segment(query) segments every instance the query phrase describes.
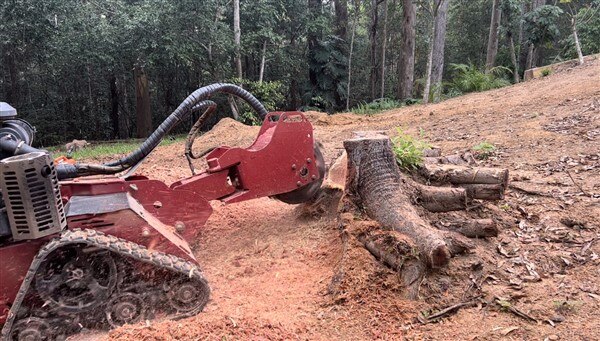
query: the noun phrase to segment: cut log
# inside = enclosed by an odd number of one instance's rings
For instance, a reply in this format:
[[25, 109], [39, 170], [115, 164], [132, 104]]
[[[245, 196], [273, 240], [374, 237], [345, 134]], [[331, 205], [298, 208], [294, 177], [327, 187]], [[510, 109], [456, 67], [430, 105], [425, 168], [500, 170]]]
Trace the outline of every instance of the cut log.
[[494, 237], [498, 235], [498, 228], [494, 220], [490, 219], [478, 219], [474, 220], [468, 220], [454, 221], [447, 223], [439, 223], [438, 227], [452, 231], [457, 232], [467, 237], [471, 238], [490, 237]]
[[505, 186], [498, 184], [464, 184], [459, 186], [467, 190], [467, 196], [472, 199], [476, 199], [487, 200], [491, 201], [500, 200], [504, 199]]
[[441, 157], [441, 148], [436, 146], [432, 146], [431, 148], [426, 148], [428, 149], [423, 150], [423, 157]]
[[412, 238], [416, 244], [426, 263], [432, 267], [440, 267], [446, 265], [452, 256], [441, 232], [433, 228], [419, 216], [416, 210], [411, 204], [411, 200], [403, 187], [402, 177], [396, 162], [389, 137], [378, 133], [362, 133], [359, 137], [343, 142], [348, 155], [348, 169], [346, 187], [346, 197], [353, 201], [359, 207], [363, 207], [368, 215], [386, 228], [395, 230]]
[[490, 168], [476, 168], [454, 165], [443, 165], [425, 164], [420, 167], [420, 173], [432, 182], [441, 183], [451, 183], [456, 185], [465, 184], [501, 184], [506, 189], [508, 185], [509, 175], [508, 169]]
[[476, 160], [471, 153], [467, 152], [463, 154], [457, 154], [444, 156], [430, 157], [424, 154], [424, 163], [429, 164], [442, 164], [465, 165], [473, 165], [477, 164]]
[[446, 212], [464, 210], [467, 206], [469, 199], [468, 199], [466, 190], [462, 188], [440, 187], [436, 187], [417, 185], [414, 198], [416, 202], [426, 209], [431, 212]]

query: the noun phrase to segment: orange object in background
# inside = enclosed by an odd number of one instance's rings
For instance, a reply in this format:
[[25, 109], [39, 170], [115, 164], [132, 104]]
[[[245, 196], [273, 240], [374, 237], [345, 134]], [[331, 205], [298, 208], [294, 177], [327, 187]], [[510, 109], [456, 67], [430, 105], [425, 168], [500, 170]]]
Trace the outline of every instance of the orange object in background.
[[56, 158], [54, 160], [55, 165], [62, 164], [72, 164], [72, 165], [76, 163], [76, 160], [71, 158], [67, 158], [67, 157], [63, 155]]

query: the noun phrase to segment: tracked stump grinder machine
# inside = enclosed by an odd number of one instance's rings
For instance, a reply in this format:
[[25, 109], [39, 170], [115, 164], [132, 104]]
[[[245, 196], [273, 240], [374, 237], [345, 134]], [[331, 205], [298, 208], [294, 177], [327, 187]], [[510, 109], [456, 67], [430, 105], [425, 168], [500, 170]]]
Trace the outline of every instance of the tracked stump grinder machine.
[[[27, 122], [18, 118], [16, 110], [6, 103], [0, 103], [0, 310], [1, 340], [37, 341], [63, 339], [84, 329], [107, 329], [144, 320], [187, 317], [201, 312], [209, 300], [210, 288], [200, 268], [202, 261], [194, 256], [190, 245], [213, 211], [209, 201], [218, 200], [229, 204], [261, 197], [272, 197], [291, 204], [301, 203], [311, 198], [319, 190], [325, 172], [323, 158], [314, 139], [312, 126], [301, 112], [268, 112], [256, 98], [238, 86], [230, 84], [215, 84], [197, 89], [180, 104], [139, 148], [121, 159], [102, 164], [76, 163], [55, 163], [49, 152], [32, 147], [35, 129]], [[208, 98], [218, 93], [240, 97], [257, 112], [263, 123], [255, 142], [246, 149], [224, 146], [213, 149], [205, 155], [193, 155], [192, 144], [201, 126], [216, 109], [216, 104]], [[169, 185], [134, 173], [136, 169], [170, 131], [196, 111], [202, 113], [188, 136], [185, 153], [194, 175]], [[206, 157], [207, 169], [195, 175], [192, 159]]]

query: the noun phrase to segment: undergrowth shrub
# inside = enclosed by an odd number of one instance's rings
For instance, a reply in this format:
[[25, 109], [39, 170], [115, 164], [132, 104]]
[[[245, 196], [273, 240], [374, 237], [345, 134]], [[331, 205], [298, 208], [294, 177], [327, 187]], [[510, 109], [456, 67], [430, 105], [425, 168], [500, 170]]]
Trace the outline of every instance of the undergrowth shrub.
[[480, 70], [473, 64], [455, 64], [450, 64], [450, 68], [453, 73], [453, 77], [451, 81], [446, 84], [448, 88], [448, 93], [463, 93], [484, 91], [507, 86], [511, 84], [504, 76], [513, 72], [509, 69], [502, 66], [497, 66], [493, 68], [487, 73]]
[[424, 133], [421, 129], [419, 139], [405, 133], [401, 128], [397, 128], [397, 136], [392, 138], [393, 149], [398, 165], [405, 170], [415, 170], [423, 163], [423, 151], [432, 147], [429, 143], [422, 140], [424, 137]]
[[387, 98], [380, 98], [382, 99], [377, 99], [369, 103], [359, 103], [356, 107], [352, 109], [352, 112], [359, 114], [369, 115], [383, 111], [393, 109], [400, 107], [404, 105], [404, 103], [399, 101]]

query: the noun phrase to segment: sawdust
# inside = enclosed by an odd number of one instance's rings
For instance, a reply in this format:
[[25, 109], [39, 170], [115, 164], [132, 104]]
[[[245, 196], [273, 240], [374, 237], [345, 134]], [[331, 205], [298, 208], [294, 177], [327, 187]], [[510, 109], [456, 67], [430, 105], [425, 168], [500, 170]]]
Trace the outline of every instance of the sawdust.
[[[499, 237], [474, 241], [477, 246], [474, 252], [451, 260], [448, 267], [431, 272], [421, 284], [420, 301], [404, 300], [398, 275], [379, 263], [359, 245], [351, 244], [345, 254], [336, 221], [299, 221], [294, 207], [266, 198], [229, 206], [214, 203], [215, 212], [201, 233], [195, 247], [195, 253], [213, 289], [213, 296], [204, 313], [181, 321], [156, 323], [151, 326], [125, 326], [109, 334], [114, 340], [189, 340], [218, 338], [243, 339], [433, 339], [437, 340], [460, 339], [600, 339], [600, 287], [597, 279], [600, 275], [600, 194], [599, 139], [588, 137], [589, 133], [565, 134], [564, 130], [582, 132], [594, 131], [600, 113], [599, 98], [600, 61], [506, 88], [459, 97], [437, 104], [404, 108], [372, 116], [306, 114], [314, 123], [316, 137], [323, 143], [326, 162], [340, 154], [343, 140], [357, 130], [384, 130], [393, 135], [397, 127], [405, 127], [407, 132], [416, 135], [420, 129], [447, 154], [464, 151], [485, 140], [497, 146], [496, 155], [483, 162], [483, 166], [509, 168], [513, 184], [541, 192], [544, 196], [510, 189], [504, 201], [484, 204], [468, 212], [457, 213], [463, 217], [494, 218], [502, 231]], [[189, 175], [181, 143], [161, 148], [139, 169], [142, 173], [168, 182]], [[237, 122], [227, 121], [198, 139], [198, 145], [251, 143], [259, 128], [241, 128]], [[462, 308], [439, 323], [421, 324], [418, 318], [474, 298], [478, 304]], [[527, 320], [498, 305], [497, 300], [535, 318], [538, 323]], [[585, 113], [586, 119], [572, 119], [576, 113]], [[343, 278], [336, 278], [341, 266], [345, 269]], [[335, 292], [330, 285], [339, 281]], [[554, 125], [557, 131], [545, 130]], [[233, 327], [232, 318], [240, 327]]]

